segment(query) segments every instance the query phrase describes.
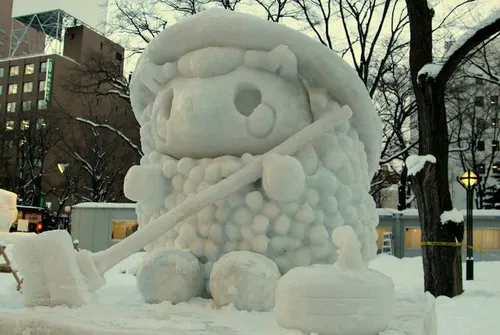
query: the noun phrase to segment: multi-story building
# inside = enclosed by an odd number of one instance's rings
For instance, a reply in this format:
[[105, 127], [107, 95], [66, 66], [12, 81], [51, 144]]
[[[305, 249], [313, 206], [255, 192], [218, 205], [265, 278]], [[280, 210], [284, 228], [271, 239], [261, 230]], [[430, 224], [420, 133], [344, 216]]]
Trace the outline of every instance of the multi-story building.
[[[75, 117], [82, 117], [93, 121], [112, 122], [121, 126], [120, 130], [133, 139], [139, 139], [138, 126], [127, 102], [116, 96], [96, 91], [83, 93], [70, 87], [72, 75], [81, 74], [82, 67], [94, 57], [100, 57], [101, 61], [111, 64], [116, 77], [123, 73], [124, 48], [84, 25], [65, 28], [63, 54], [42, 54], [9, 58], [0, 61], [0, 187], [12, 190], [18, 193], [21, 198], [37, 202], [40, 197], [47, 193], [47, 200], [57, 205], [70, 195], [63, 192], [76, 192], [78, 187], [96, 193], [104, 193], [101, 183], [107, 183], [120, 191], [124, 172], [140, 158], [109, 132], [98, 131], [85, 123], [73, 121]], [[105, 170], [113, 167], [119, 172], [111, 177], [105, 175]], [[68, 165], [73, 165], [72, 171], [73, 175], [62, 175]], [[102, 161], [107, 146], [110, 151], [106, 161]], [[77, 178], [82, 184], [73, 187]], [[97, 200], [90, 194], [88, 200]]]

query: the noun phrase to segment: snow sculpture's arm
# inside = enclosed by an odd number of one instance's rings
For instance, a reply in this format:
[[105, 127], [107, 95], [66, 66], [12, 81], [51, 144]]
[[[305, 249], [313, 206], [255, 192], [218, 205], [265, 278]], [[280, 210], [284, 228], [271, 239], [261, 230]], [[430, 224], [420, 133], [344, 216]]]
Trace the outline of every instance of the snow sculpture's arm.
[[149, 165], [132, 166], [127, 173], [124, 180], [124, 195], [129, 199], [136, 202], [141, 201], [155, 207], [159, 207], [163, 206], [164, 200], [167, 195], [171, 193], [171, 186], [166, 177], [165, 178], [160, 167], [156, 165], [149, 164]]

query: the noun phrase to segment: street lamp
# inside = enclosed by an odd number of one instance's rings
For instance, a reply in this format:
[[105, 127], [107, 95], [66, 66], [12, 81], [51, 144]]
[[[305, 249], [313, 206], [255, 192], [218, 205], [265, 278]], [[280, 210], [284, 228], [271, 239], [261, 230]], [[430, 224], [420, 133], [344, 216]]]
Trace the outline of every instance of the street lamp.
[[466, 189], [467, 198], [466, 207], [467, 235], [466, 262], [466, 280], [474, 280], [474, 273], [473, 264], [474, 262], [473, 251], [473, 193], [474, 187], [478, 184], [479, 180], [479, 176], [475, 172], [471, 170], [466, 170], [461, 176], [457, 178], [458, 182]]
[[65, 163], [58, 163], [57, 166], [60, 173], [63, 174], [67, 167], [69, 167], [69, 164]]

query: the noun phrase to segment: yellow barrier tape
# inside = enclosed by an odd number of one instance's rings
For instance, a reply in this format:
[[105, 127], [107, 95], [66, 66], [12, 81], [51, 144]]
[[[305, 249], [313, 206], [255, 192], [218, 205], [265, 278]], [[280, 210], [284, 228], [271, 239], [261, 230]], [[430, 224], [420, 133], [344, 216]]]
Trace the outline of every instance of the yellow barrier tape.
[[462, 245], [462, 243], [456, 242], [434, 242], [422, 241], [421, 244], [423, 246], [443, 246], [456, 247], [460, 247], [464, 246], [477, 252], [485, 254], [496, 258], [500, 258], [500, 255], [475, 247]]

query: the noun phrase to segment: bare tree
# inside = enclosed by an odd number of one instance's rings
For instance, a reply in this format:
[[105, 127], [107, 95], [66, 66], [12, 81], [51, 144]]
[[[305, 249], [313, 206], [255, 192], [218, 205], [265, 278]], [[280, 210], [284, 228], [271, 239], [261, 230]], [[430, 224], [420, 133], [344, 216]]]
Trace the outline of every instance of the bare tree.
[[436, 296], [444, 295], [452, 297], [463, 293], [461, 261], [461, 248], [438, 245], [436, 242], [454, 243], [463, 241], [463, 222], [448, 222], [442, 225], [440, 217], [446, 211], [452, 210], [452, 205], [449, 188], [448, 169], [448, 158], [449, 142], [447, 116], [445, 105], [445, 87], [456, 69], [467, 55], [475, 48], [500, 30], [500, 18], [493, 18], [476, 28], [448, 52], [447, 56], [438, 64], [433, 64], [433, 11], [426, 0], [406, 0], [410, 24], [410, 68], [418, 111], [419, 155], [432, 155], [437, 159], [435, 164], [426, 164], [423, 170], [412, 177], [412, 186], [416, 196], [422, 233], [422, 247], [425, 290]]

